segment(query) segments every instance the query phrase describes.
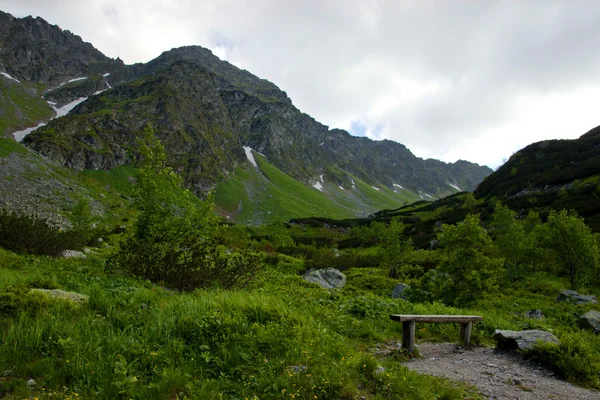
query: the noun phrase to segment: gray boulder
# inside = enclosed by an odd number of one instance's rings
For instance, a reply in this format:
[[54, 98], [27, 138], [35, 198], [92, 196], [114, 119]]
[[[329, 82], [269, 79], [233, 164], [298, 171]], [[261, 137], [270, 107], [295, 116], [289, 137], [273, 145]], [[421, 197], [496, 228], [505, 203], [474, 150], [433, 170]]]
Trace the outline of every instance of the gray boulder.
[[48, 296], [52, 298], [61, 299], [71, 301], [76, 303], [80, 303], [84, 302], [88, 300], [88, 296], [74, 292], [68, 292], [58, 289], [51, 289], [53, 290], [45, 289], [31, 289], [30, 292], [33, 293], [41, 293]]
[[403, 283], [398, 283], [394, 288], [391, 296], [395, 299], [399, 298], [404, 300], [406, 299], [405, 290], [410, 287], [410, 286]]
[[533, 319], [543, 319], [543, 315], [541, 311], [542, 310], [536, 309], [532, 310], [530, 310], [525, 312], [524, 314], [526, 318]]
[[334, 268], [328, 268], [324, 269], [316, 270], [312, 269], [308, 270], [303, 276], [306, 281], [319, 284], [322, 288], [329, 289], [341, 288], [345, 286], [346, 280], [346, 276], [338, 270]]
[[494, 334], [494, 338], [498, 342], [498, 346], [502, 348], [516, 348], [520, 350], [524, 350], [531, 349], [539, 341], [546, 343], [551, 343], [560, 344], [559, 340], [552, 334], [548, 332], [540, 330], [515, 331], [505, 330], [496, 330]]
[[591, 310], [579, 317], [578, 324], [581, 329], [592, 329], [596, 333], [600, 333], [600, 312], [593, 310]]
[[63, 258], [79, 258], [84, 259], [87, 257], [85, 253], [80, 251], [74, 250], [64, 250], [61, 255], [62, 255]]
[[564, 290], [557, 296], [556, 301], [561, 302], [566, 302], [564, 301], [570, 302], [576, 304], [596, 304], [597, 300], [596, 296], [590, 295], [582, 295], [573, 290]]

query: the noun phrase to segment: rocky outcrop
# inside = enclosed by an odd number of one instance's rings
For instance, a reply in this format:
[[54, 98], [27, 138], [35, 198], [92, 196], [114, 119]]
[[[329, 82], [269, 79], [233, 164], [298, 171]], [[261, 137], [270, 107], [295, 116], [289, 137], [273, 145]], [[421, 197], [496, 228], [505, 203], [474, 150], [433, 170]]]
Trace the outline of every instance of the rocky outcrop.
[[564, 290], [557, 296], [556, 301], [561, 302], [568, 302], [576, 304], [596, 304], [597, 300], [596, 296], [590, 295], [582, 295], [573, 290]]
[[496, 330], [494, 334], [494, 338], [497, 342], [500, 348], [527, 350], [532, 349], [536, 343], [540, 342], [545, 343], [549, 343], [560, 344], [559, 340], [552, 334], [548, 332], [540, 330], [515, 331], [507, 330]]
[[406, 284], [402, 283], [397, 283], [392, 292], [392, 298], [396, 299], [398, 298], [406, 300], [406, 295], [405, 293], [406, 289], [410, 288], [410, 286]]
[[593, 310], [591, 310], [579, 317], [578, 324], [581, 329], [591, 329], [596, 333], [600, 333], [600, 312]]
[[326, 289], [339, 289], [344, 287], [346, 282], [346, 276], [338, 270], [334, 268], [328, 268], [317, 270], [311, 269], [306, 272], [303, 277], [308, 282], [316, 283], [322, 287]]

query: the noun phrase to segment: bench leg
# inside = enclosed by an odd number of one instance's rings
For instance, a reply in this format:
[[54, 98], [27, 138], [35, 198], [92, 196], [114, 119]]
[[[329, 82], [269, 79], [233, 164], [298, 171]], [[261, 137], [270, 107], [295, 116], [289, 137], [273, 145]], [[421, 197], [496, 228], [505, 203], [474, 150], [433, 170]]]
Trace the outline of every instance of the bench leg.
[[461, 323], [460, 335], [461, 341], [465, 346], [469, 346], [470, 344], [470, 338], [472, 326], [472, 322], [467, 322], [469, 323]]
[[415, 341], [415, 328], [416, 324], [415, 321], [404, 321], [402, 331], [402, 348], [406, 350], [410, 353], [414, 353]]

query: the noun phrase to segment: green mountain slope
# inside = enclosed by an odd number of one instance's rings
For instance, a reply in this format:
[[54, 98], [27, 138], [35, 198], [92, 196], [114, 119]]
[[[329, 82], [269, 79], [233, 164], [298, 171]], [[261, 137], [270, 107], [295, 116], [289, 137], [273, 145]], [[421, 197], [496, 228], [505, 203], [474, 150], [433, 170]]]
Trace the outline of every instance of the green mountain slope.
[[0, 208], [20, 213], [37, 215], [56, 225], [69, 226], [69, 212], [80, 199], [87, 200], [94, 215], [105, 220], [107, 224], [119, 224], [122, 218], [128, 217], [128, 200], [120, 195], [132, 186], [128, 181], [128, 177], [134, 174], [134, 170], [123, 168], [101, 173], [90, 171], [83, 174], [56, 164], [13, 140], [0, 138], [0, 204]]
[[36, 126], [39, 122], [47, 120], [54, 115], [51, 107], [40, 95], [44, 85], [36, 85], [20, 81], [5, 75], [0, 75], [0, 137], [12, 137], [12, 133], [26, 128]]
[[600, 232], [600, 130], [596, 128], [577, 139], [569, 140], [553, 140], [534, 143], [517, 152], [501, 167], [481, 183], [475, 193], [476, 197], [488, 199], [496, 197], [515, 210], [531, 209], [544, 213], [549, 209], [575, 209], [592, 229]]
[[273, 165], [263, 155], [253, 152], [253, 157], [256, 162], [256, 167], [249, 163], [237, 167], [234, 174], [218, 185], [216, 189], [216, 202], [220, 214], [231, 221], [254, 225], [302, 217], [319, 216], [328, 216], [332, 218], [348, 218], [360, 215], [366, 216], [379, 209], [392, 207], [417, 200], [418, 196], [408, 191], [399, 189], [395, 192], [385, 187], [379, 188], [372, 187], [356, 177], [353, 178], [354, 185], [345, 188], [330, 182], [326, 176], [312, 186], [299, 182]]

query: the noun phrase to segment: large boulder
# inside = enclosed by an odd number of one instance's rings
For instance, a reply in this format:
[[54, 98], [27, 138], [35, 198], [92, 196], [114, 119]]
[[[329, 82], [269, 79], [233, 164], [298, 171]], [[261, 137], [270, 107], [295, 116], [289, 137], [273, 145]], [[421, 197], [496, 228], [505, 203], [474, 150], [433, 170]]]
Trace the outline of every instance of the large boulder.
[[596, 296], [590, 295], [582, 295], [573, 290], [564, 290], [557, 296], [556, 301], [561, 302], [565, 302], [565, 301], [577, 304], [596, 304], [597, 300]]
[[596, 333], [600, 333], [600, 312], [594, 310], [590, 310], [579, 318], [578, 323], [580, 328], [585, 329], [592, 329]]
[[396, 299], [399, 298], [405, 300], [406, 298], [406, 294], [404, 293], [406, 289], [410, 288], [410, 286], [406, 284], [402, 283], [398, 283], [394, 288], [392, 294], [392, 298]]
[[52, 298], [61, 299], [71, 301], [76, 303], [80, 303], [84, 302], [88, 300], [88, 296], [86, 295], [74, 292], [68, 292], [58, 289], [31, 289], [30, 292], [35, 293], [41, 293], [48, 296]]
[[540, 330], [514, 331], [506, 330], [495, 330], [494, 337], [498, 343], [499, 347], [504, 348], [524, 350], [531, 349], [539, 341], [546, 343], [551, 343], [560, 344], [559, 340], [552, 334], [548, 332]]
[[346, 280], [346, 276], [338, 270], [334, 268], [328, 268], [324, 269], [316, 270], [312, 269], [308, 270], [303, 276], [306, 281], [316, 283], [322, 287], [326, 289], [330, 289], [341, 288], [345, 286]]

